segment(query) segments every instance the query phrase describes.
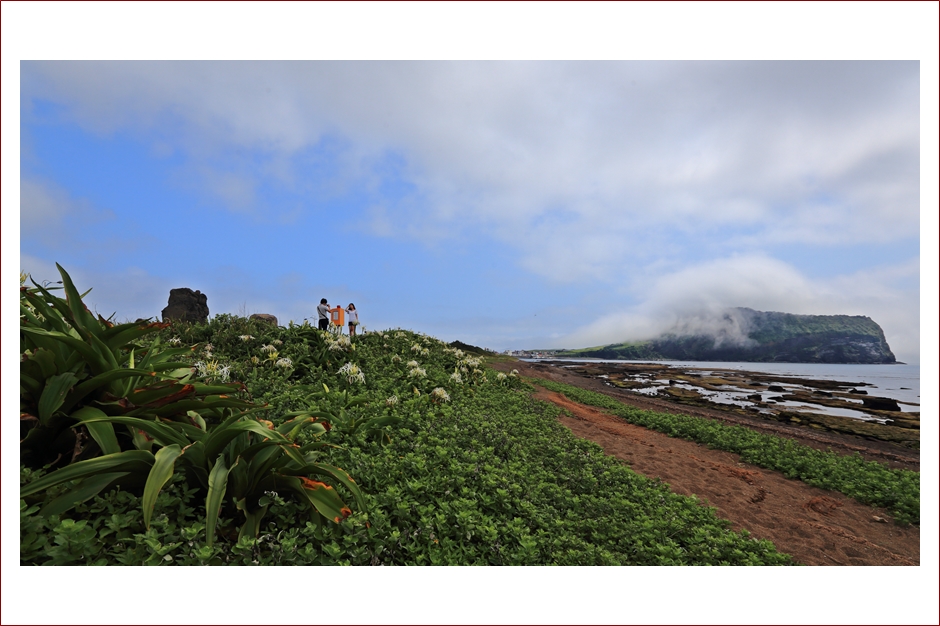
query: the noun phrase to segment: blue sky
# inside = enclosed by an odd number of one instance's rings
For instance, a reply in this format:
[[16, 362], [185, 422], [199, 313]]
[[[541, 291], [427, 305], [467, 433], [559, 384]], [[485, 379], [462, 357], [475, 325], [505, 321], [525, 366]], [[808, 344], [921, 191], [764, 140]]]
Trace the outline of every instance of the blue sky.
[[[496, 349], [587, 346], [647, 336], [730, 305], [797, 313], [869, 315], [881, 324], [898, 358], [925, 367], [924, 413], [937, 412], [937, 3], [2, 3], [3, 308], [13, 310], [13, 276], [22, 268], [39, 280], [57, 280], [54, 262], [64, 265], [98, 311], [120, 320], [159, 315], [171, 288], [188, 287], [206, 292], [211, 313], [274, 313], [282, 323], [312, 316], [318, 299], [357, 304], [366, 328], [402, 327]], [[483, 609], [500, 609], [499, 622], [563, 621], [622, 621], [621, 590], [628, 584], [655, 600], [658, 589], [683, 588], [684, 603], [631, 603], [631, 617], [651, 621], [699, 622], [726, 575], [741, 593], [721, 607], [721, 620], [747, 622], [766, 608], [765, 590], [792, 583], [783, 573], [698, 575], [675, 569], [556, 579], [550, 573], [528, 572], [521, 586], [536, 602], [517, 603], [518, 573], [396, 573], [395, 585], [374, 585], [379, 611], [397, 603], [402, 578], [433, 591], [408, 604], [410, 621], [438, 622], [457, 588], [488, 588], [487, 607], [460, 604], [469, 621], [494, 621]], [[800, 621], [806, 605], [836, 621], [932, 621], [915, 603], [829, 607], [806, 602], [780, 605], [782, 620]], [[867, 574], [802, 572], [801, 579], [856, 590]], [[15, 438], [5, 429], [4, 493], [14, 494]], [[15, 368], [13, 315], [4, 315], [4, 372]], [[925, 522], [925, 567], [936, 572], [936, 522]], [[592, 605], [557, 603], [558, 583], [592, 598]], [[936, 511], [937, 472], [925, 472], [925, 510]], [[14, 544], [13, 498], [4, 498], [4, 544]], [[922, 574], [913, 570], [880, 584], [923, 585]], [[103, 572], [80, 582], [122, 584], [121, 573]], [[38, 583], [19, 570], [21, 605]], [[12, 413], [12, 376], [3, 377], [4, 413]], [[926, 446], [924, 466], [936, 469], [935, 446]], [[926, 420], [923, 439], [936, 442], [936, 423]], [[386, 621], [385, 613], [366, 613], [366, 621]], [[18, 567], [9, 549], [2, 566]], [[240, 621], [255, 607], [238, 605]]]
[[918, 61], [670, 62], [276, 62], [22, 61], [20, 68], [20, 261], [38, 279], [55, 279], [55, 261], [71, 272], [99, 313], [119, 319], [159, 316], [171, 288], [186, 286], [206, 293], [211, 313], [274, 313], [282, 323], [314, 316], [315, 302], [356, 303], [366, 328], [402, 327], [498, 349], [587, 346], [652, 336], [687, 316], [734, 306], [799, 313], [869, 315], [883, 326], [900, 359], [919, 359], [920, 177], [920, 70]]

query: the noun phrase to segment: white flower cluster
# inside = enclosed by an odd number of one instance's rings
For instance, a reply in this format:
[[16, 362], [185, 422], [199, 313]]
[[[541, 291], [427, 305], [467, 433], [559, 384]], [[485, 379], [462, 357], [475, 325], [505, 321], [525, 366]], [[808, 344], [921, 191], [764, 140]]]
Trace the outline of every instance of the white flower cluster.
[[396, 338], [401, 338], [405, 337], [405, 335], [404, 333], [399, 331], [400, 332], [396, 332], [394, 336]]
[[356, 383], [364, 383], [365, 379], [364, 374], [359, 367], [351, 362], [347, 362], [339, 371], [338, 373], [346, 376], [347, 381], [351, 384]]
[[273, 344], [278, 346], [283, 345], [283, 341], [278, 339], [276, 339], [272, 341], [272, 345]]
[[408, 362], [407, 362], [406, 366], [410, 368], [415, 368], [419, 367], [418, 361], [412, 360]]
[[217, 379], [223, 382], [227, 382], [230, 374], [230, 366], [222, 365], [215, 359], [210, 361], [198, 361], [194, 363], [194, 367], [198, 375], [204, 378]]
[[292, 360], [286, 357], [282, 357], [275, 362], [275, 366], [284, 368], [288, 368], [292, 367]]
[[419, 343], [414, 343], [411, 347], [411, 351], [414, 352], [420, 352], [422, 351], [422, 347]]
[[240, 335], [239, 338], [240, 339], [244, 342], [254, 339], [254, 337], [250, 335]]
[[461, 360], [460, 363], [472, 369], [479, 368], [482, 363], [482, 359], [475, 357], [466, 357]]
[[432, 401], [439, 404], [451, 401], [448, 393], [442, 388], [438, 387], [433, 389], [430, 395]]
[[416, 367], [411, 369], [410, 369], [408, 373], [409, 377], [416, 378], [425, 378], [427, 374], [425, 368]]
[[326, 338], [328, 344], [328, 349], [335, 352], [344, 351], [348, 351], [352, 345], [349, 337], [345, 335], [327, 335]]
[[503, 372], [499, 372], [497, 375], [497, 381], [503, 382], [507, 379], [507, 375]]
[[179, 337], [174, 337], [170, 339], [169, 338], [168, 343], [174, 345], [178, 345], [182, 343]]
[[393, 395], [386, 399], [386, 405], [391, 407], [396, 405], [399, 403], [399, 399], [397, 395]]
[[400, 363], [401, 361], [401, 357], [396, 354], [391, 357], [391, 361], [394, 363]]
[[462, 384], [463, 382], [461, 374], [459, 371], [455, 371], [450, 377], [450, 380], [457, 384]]
[[277, 352], [277, 350], [274, 346], [270, 344], [267, 344], [262, 346], [261, 351], [267, 353]]

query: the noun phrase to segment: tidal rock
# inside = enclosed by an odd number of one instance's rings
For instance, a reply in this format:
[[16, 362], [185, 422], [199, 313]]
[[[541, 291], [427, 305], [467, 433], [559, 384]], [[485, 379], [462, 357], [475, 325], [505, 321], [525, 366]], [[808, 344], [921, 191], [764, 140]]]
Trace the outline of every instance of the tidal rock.
[[255, 319], [267, 322], [277, 327], [278, 323], [277, 319], [275, 315], [260, 313], [262, 314], [253, 314], [249, 316], [249, 319]]
[[199, 291], [186, 288], [171, 289], [167, 306], [162, 311], [163, 321], [176, 320], [198, 323], [206, 323], [209, 315], [209, 309], [207, 305], [207, 296]]
[[849, 390], [849, 393], [863, 395], [867, 395], [868, 392], [866, 390], [862, 390], [854, 388]]
[[771, 385], [769, 386], [768, 387], [768, 391], [773, 392], [785, 392], [785, 388], [779, 385]]
[[761, 402], [762, 398], [761, 394], [752, 394], [747, 396], [747, 399], [756, 402]]
[[899, 412], [901, 410], [896, 400], [888, 398], [876, 397], [867, 397], [862, 399], [863, 406], [872, 410], [893, 411]]

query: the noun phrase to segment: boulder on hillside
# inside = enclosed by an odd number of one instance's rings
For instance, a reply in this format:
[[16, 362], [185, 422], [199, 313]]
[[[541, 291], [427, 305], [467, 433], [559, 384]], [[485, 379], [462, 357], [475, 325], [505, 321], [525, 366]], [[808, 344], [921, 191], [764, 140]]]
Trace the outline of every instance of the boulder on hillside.
[[163, 321], [174, 320], [186, 321], [196, 323], [206, 323], [209, 315], [209, 309], [207, 305], [207, 296], [199, 291], [186, 288], [171, 289], [167, 306], [162, 311]]
[[278, 326], [278, 321], [275, 315], [260, 313], [262, 314], [253, 314], [249, 316], [249, 319], [255, 319], [270, 323], [275, 326]]

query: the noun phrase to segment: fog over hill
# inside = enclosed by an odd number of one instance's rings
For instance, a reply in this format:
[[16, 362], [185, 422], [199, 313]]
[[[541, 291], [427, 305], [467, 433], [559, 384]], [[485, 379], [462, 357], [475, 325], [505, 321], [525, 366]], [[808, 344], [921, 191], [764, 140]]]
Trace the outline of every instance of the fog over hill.
[[736, 307], [717, 312], [704, 311], [679, 317], [659, 335], [646, 340], [564, 351], [559, 355], [630, 359], [658, 359], [722, 361], [837, 363], [892, 363], [897, 362], [880, 326], [867, 316], [831, 315], [799, 315], [777, 312], [764, 312], [742, 307]]

